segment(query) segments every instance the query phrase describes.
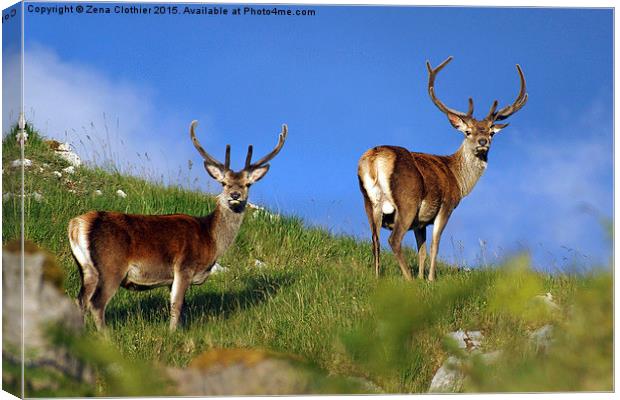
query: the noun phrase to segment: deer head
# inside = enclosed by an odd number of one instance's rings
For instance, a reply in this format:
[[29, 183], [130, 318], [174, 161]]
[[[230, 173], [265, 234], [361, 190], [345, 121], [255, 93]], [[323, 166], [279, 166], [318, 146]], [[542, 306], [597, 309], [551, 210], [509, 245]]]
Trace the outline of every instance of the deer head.
[[473, 112], [474, 108], [473, 99], [469, 97], [469, 105], [467, 113], [462, 112], [449, 108], [440, 101], [435, 95], [434, 84], [436, 76], [454, 57], [450, 56], [433, 70], [428, 60], [426, 64], [429, 73], [428, 90], [429, 94], [433, 102], [442, 112], [446, 114], [451, 124], [465, 135], [464, 143], [465, 151], [471, 151], [477, 157], [486, 162], [493, 136], [508, 125], [496, 122], [506, 119], [523, 107], [527, 100], [526, 85], [524, 75], [519, 64], [516, 65], [520, 80], [520, 90], [516, 99], [512, 104], [497, 111], [498, 101], [494, 101], [487, 116], [483, 120], [478, 120], [473, 117]]
[[256, 162], [251, 162], [253, 146], [249, 145], [244, 168], [237, 172], [233, 171], [230, 167], [230, 145], [226, 146], [225, 160], [224, 165], [206, 152], [199, 142], [195, 135], [195, 127], [198, 123], [195, 119], [190, 126], [190, 134], [193, 144], [204, 160], [204, 166], [210, 176], [220, 183], [221, 183], [223, 188], [222, 193], [218, 196], [218, 200], [221, 206], [227, 207], [235, 213], [244, 212], [247, 201], [250, 186], [265, 176], [270, 166], [268, 162], [274, 158], [280, 151], [286, 139], [288, 131], [286, 123], [282, 125], [282, 130], [279, 136], [279, 140], [275, 148], [269, 153]]

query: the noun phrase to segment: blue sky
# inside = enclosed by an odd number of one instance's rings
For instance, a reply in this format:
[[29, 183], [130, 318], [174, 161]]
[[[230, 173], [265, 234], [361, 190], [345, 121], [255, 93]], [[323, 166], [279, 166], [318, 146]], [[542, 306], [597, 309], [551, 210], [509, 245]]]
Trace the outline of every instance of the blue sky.
[[[474, 190], [455, 210], [443, 236], [440, 258], [462, 264], [491, 263], [523, 248], [531, 251], [538, 266], [554, 267], [608, 263], [611, 248], [599, 218], [611, 218], [613, 157], [612, 10], [576, 9], [294, 6], [290, 9], [315, 9], [317, 15], [304, 17], [248, 16], [39, 15], [26, 12], [25, 102], [27, 115], [46, 135], [70, 141], [89, 158], [101, 161], [102, 153], [111, 154], [121, 163], [173, 182], [187, 182], [187, 159], [195, 163], [190, 179], [198, 178], [201, 189], [217, 191], [218, 187], [199, 166], [200, 158], [188, 140], [187, 128], [191, 120], [199, 119], [198, 135], [209, 152], [223, 158], [225, 144], [231, 143], [233, 167], [240, 168], [248, 144], [255, 144], [255, 154], [266, 152], [275, 144], [281, 123], [289, 124], [289, 138], [266, 178], [252, 187], [251, 200], [289, 214], [302, 215], [309, 223], [368, 239], [369, 231], [356, 176], [357, 159], [366, 149], [381, 144], [401, 145], [415, 151], [446, 155], [455, 151], [463, 138], [427, 97], [425, 60], [435, 65], [451, 54], [455, 60], [438, 76], [437, 95], [451, 107], [465, 109], [468, 96], [474, 97], [477, 117], [484, 118], [494, 98], [504, 105], [512, 101], [519, 90], [515, 63], [522, 64], [528, 85], [529, 101], [523, 109], [508, 120], [512, 124], [496, 137], [489, 158], [489, 167]], [[84, 139], [86, 135], [108, 146], [100, 149]], [[408, 245], [415, 244], [412, 233], [405, 239]], [[4, 57], [5, 70], [12, 59]]]

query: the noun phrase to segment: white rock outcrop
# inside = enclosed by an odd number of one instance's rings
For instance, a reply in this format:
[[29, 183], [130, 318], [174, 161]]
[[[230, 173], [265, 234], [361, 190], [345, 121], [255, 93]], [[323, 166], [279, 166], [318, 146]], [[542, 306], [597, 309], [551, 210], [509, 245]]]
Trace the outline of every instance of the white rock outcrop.
[[454, 332], [449, 333], [448, 336], [456, 341], [459, 347], [460, 348], [470, 350], [478, 349], [481, 345], [482, 340], [484, 336], [480, 331], [467, 331], [459, 330]]
[[455, 356], [449, 356], [435, 373], [432, 380], [428, 391], [432, 393], [455, 393], [461, 391], [466, 377], [465, 372], [471, 364], [473, 357], [479, 357], [482, 362], [489, 364], [494, 362], [501, 355], [501, 351], [495, 351], [484, 353], [480, 350], [484, 336], [481, 331], [471, 331], [459, 330], [446, 335], [451, 339], [455, 340], [459, 348], [465, 350], [465, 357], [461, 359]]
[[56, 155], [68, 162], [71, 166], [76, 167], [81, 166], [82, 162], [80, 158], [76, 153], [72, 151], [71, 146], [68, 142], [64, 143], [51, 142], [56, 145], [51, 146], [54, 150]]
[[434, 375], [428, 392], [439, 393], [454, 393], [460, 391], [464, 377], [460, 370], [461, 361], [457, 358], [451, 355], [441, 366]]
[[22, 166], [23, 164], [24, 168], [32, 167], [32, 160], [24, 158], [23, 160], [19, 159], [13, 160], [10, 164], [11, 167], [14, 168], [18, 168]]
[[218, 263], [215, 263], [211, 269], [210, 272], [210, 274], [215, 274], [228, 272], [229, 270], [229, 268], [223, 266]]

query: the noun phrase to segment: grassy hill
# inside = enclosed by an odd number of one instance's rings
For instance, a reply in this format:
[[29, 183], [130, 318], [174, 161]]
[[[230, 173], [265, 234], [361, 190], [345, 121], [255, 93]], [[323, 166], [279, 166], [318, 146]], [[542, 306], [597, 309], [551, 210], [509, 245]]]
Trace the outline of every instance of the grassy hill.
[[[612, 306], [611, 274], [605, 269], [586, 275], [549, 275], [530, 271], [527, 257], [516, 258], [504, 268], [479, 269], [466, 273], [440, 263], [437, 283], [403, 281], [395, 259], [385, 250], [382, 262], [384, 275], [378, 280], [374, 276], [370, 243], [346, 236], [334, 236], [322, 229], [308, 227], [300, 218], [249, 209], [235, 243], [219, 262], [230, 271], [211, 276], [204, 285], [191, 287], [186, 298], [182, 328], [174, 333], [168, 333], [169, 297], [167, 287], [144, 292], [119, 291], [108, 306], [107, 315], [111, 342], [123, 358], [153, 364], [184, 366], [208, 348], [262, 348], [300, 356], [327, 374], [366, 377], [388, 393], [427, 392], [431, 379], [447, 355], [459, 352], [443, 339], [448, 332], [460, 329], [482, 330], [486, 337], [484, 346], [489, 349], [504, 349], [511, 358], [494, 366], [492, 375], [482, 364], [473, 369], [465, 390], [611, 390]], [[68, 166], [35, 131], [30, 130], [24, 156], [34, 163], [25, 170], [25, 237], [54, 254], [65, 273], [64, 287], [68, 296], [75, 297], [79, 289], [79, 276], [71, 255], [66, 232], [69, 219], [89, 210], [110, 210], [141, 214], [183, 213], [203, 216], [215, 208], [211, 195], [156, 183], [91, 166], [80, 167], [72, 174], [53, 175]], [[3, 140], [4, 199], [3, 204], [3, 243], [19, 237], [19, 198], [5, 193], [17, 193], [18, 183], [9, 163], [20, 157], [14, 131]], [[557, 341], [563, 349], [539, 355], [521, 340], [533, 330], [549, 322], [560, 328]], [[550, 291], [562, 310], [555, 314], [532, 312], [531, 298]], [[406, 254], [415, 269], [414, 251]], [[115, 194], [119, 189], [128, 195], [124, 199]]]

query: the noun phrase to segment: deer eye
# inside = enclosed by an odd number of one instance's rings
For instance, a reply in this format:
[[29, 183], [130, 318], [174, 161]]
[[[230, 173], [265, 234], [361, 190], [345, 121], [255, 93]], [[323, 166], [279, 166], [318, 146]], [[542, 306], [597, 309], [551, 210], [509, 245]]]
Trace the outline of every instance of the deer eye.
[[470, 136], [472, 133], [472, 131], [470, 130], [466, 130], [465, 132], [466, 136]]

